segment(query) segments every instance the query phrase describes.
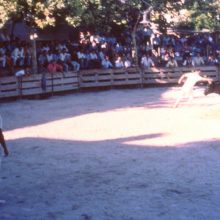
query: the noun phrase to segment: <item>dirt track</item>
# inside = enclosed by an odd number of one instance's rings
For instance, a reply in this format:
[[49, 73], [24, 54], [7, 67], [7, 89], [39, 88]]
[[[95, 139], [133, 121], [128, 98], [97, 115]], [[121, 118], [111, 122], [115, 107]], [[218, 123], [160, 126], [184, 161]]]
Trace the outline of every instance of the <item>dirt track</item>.
[[220, 212], [220, 128], [220, 96], [214, 95], [204, 97], [202, 89], [196, 89], [195, 98], [190, 105], [185, 102], [177, 109], [171, 108], [177, 95], [179, 88], [164, 88], [127, 89], [73, 94], [60, 97], [52, 97], [47, 100], [22, 100], [15, 102], [1, 104], [1, 114], [3, 118], [5, 127], [5, 137], [11, 153], [10, 157], [3, 158], [1, 172], [0, 199], [5, 200], [6, 204], [0, 204], [0, 220], [132, 220], [219, 220]]

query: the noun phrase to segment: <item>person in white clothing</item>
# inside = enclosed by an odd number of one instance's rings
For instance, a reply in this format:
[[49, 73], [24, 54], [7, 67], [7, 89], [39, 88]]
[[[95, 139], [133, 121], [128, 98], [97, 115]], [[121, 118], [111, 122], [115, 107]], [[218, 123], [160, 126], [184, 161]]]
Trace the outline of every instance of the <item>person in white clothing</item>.
[[199, 70], [195, 70], [195, 71], [188, 73], [186, 73], [181, 76], [178, 81], [178, 84], [181, 84], [184, 80], [184, 83], [182, 87], [180, 95], [177, 99], [173, 107], [176, 108], [179, 104], [183, 97], [184, 99], [185, 95], [188, 99], [188, 101], [191, 101], [193, 98], [193, 90], [196, 83], [201, 82], [208, 82], [210, 85], [212, 82], [213, 81], [209, 78], [204, 77], [200, 75], [201, 73], [201, 71]]
[[14, 66], [18, 65], [19, 66], [23, 66], [24, 64], [24, 48], [21, 46], [17, 46], [19, 47], [15, 47], [15, 48], [12, 52], [11, 56], [13, 60], [13, 64]]
[[195, 68], [195, 66], [201, 66], [205, 64], [205, 62], [203, 58], [200, 54], [201, 53], [196, 53], [198, 54], [194, 57], [193, 58], [192, 60], [192, 64]]
[[171, 68], [179, 67], [178, 66], [178, 64], [174, 57], [170, 57], [166, 65], [166, 67]]
[[109, 58], [110, 57], [106, 55], [104, 59], [103, 58], [101, 64], [103, 69], [106, 69], [113, 68], [113, 65]]
[[148, 68], [156, 66], [155, 65], [153, 61], [149, 55], [148, 54], [144, 54], [141, 59], [141, 64], [143, 68]]
[[121, 56], [118, 56], [115, 61], [115, 67], [118, 68], [124, 68], [124, 64]]
[[28, 68], [24, 69], [22, 69], [17, 71], [15, 74], [16, 77], [20, 77], [28, 75], [30, 75], [30, 69]]

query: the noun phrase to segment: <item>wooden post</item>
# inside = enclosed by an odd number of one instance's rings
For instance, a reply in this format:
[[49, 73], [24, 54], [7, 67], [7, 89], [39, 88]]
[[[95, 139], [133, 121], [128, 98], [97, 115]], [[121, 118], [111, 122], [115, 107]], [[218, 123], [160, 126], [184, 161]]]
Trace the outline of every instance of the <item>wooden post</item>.
[[38, 72], [37, 60], [36, 45], [36, 40], [33, 36], [33, 39], [31, 41], [31, 45], [32, 45], [31, 49], [32, 57], [32, 72], [33, 74], [37, 74]]

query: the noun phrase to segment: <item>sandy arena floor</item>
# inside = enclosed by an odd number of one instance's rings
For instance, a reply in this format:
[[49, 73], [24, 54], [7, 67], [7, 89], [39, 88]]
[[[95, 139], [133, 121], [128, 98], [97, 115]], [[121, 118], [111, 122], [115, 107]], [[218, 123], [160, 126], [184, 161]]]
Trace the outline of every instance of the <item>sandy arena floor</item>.
[[163, 88], [126, 89], [72, 94], [64, 96], [53, 96], [46, 100], [21, 100], [14, 102], [1, 104], [0, 111], [4, 121], [4, 132], [11, 155], [7, 158], [3, 158], [1, 169], [0, 196], [0, 205], [0, 220], [6, 220], [219, 220], [220, 210], [220, 96], [216, 95], [203, 96], [203, 88], [197, 88], [195, 92], [195, 98], [190, 105], [184, 101], [180, 107], [175, 109], [172, 106], [179, 92], [179, 88]]

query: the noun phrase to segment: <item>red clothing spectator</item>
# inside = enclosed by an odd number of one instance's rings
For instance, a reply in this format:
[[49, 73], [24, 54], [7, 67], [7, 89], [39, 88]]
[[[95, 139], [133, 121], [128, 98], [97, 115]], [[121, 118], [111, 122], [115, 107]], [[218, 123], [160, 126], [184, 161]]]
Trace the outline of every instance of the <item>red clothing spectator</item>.
[[54, 73], [59, 71], [63, 72], [63, 66], [55, 61], [53, 61], [49, 63], [47, 67], [47, 69], [50, 73]]

